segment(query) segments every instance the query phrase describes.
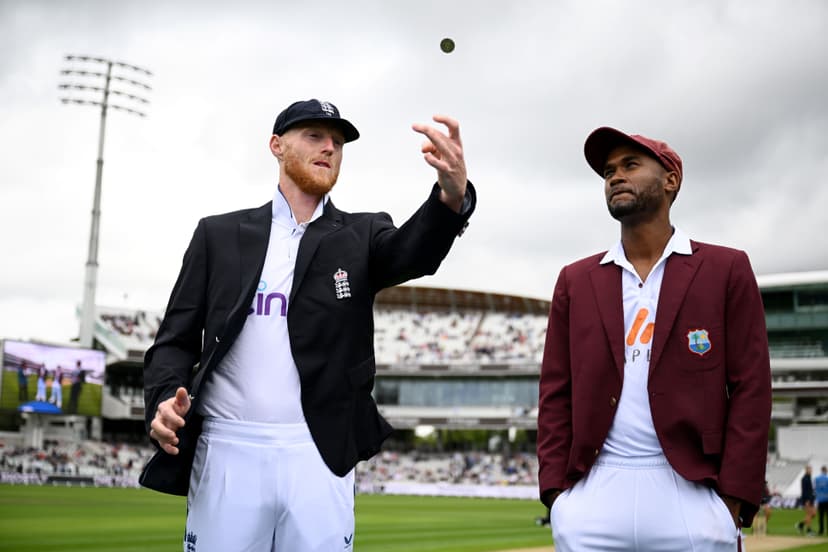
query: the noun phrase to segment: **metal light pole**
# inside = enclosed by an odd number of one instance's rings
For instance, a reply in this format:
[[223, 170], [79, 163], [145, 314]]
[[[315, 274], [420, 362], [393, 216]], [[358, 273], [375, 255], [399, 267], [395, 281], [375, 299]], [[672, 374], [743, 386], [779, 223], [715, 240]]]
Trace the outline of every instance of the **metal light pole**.
[[[149, 100], [137, 94], [150, 92], [152, 88], [145, 83], [134, 79], [153, 76], [150, 71], [137, 66], [99, 57], [67, 55], [64, 60], [74, 63], [91, 64], [99, 71], [79, 69], [63, 69], [60, 74], [65, 78], [71, 78], [77, 82], [59, 83], [59, 88], [69, 94], [93, 93], [93, 97], [60, 97], [61, 103], [70, 104], [100, 106], [101, 110], [95, 184], [88, 252], [86, 267], [79, 340], [81, 347], [92, 347], [95, 315], [95, 300], [97, 281], [101, 191], [104, 141], [107, 110], [111, 108], [142, 117], [147, 115], [142, 109], [149, 104]], [[139, 93], [133, 93], [109, 87], [114, 80], [121, 86], [130, 87], [134, 90], [141, 89]], [[112, 102], [110, 94], [131, 102], [140, 109]], [[124, 77], [121, 73], [129, 75], [135, 78]], [[113, 67], [117, 73], [113, 75]]]

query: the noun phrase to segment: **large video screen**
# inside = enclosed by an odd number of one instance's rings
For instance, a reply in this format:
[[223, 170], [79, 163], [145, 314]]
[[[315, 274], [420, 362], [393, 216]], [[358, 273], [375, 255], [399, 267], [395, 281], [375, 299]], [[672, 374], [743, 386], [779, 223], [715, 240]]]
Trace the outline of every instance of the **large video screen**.
[[4, 340], [2, 346], [2, 382], [0, 386], [0, 409], [61, 414], [75, 414], [93, 416], [101, 416], [102, 394], [105, 370], [105, 353], [101, 351], [10, 340]]

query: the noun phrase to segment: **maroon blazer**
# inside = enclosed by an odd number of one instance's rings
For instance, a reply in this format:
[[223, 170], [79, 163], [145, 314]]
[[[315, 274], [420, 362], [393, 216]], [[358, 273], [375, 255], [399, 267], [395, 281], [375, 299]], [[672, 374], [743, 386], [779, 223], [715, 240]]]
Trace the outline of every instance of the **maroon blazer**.
[[[655, 429], [663, 451], [674, 470], [686, 479], [711, 486], [720, 493], [743, 500], [740, 516], [749, 527], [763, 493], [771, 408], [771, 383], [767, 334], [762, 300], [747, 255], [742, 251], [691, 241], [693, 255], [672, 255], [667, 259], [657, 310], [648, 383], [649, 398]], [[602, 253], [563, 267], [556, 284], [550, 314], [540, 381], [538, 433], [539, 480], [541, 497], [550, 490], [570, 488], [591, 469], [611, 426], [622, 387], [624, 368], [624, 326], [621, 268], [614, 264], [600, 264]], [[707, 330], [711, 347], [704, 355], [692, 352], [687, 333], [701, 329]]]

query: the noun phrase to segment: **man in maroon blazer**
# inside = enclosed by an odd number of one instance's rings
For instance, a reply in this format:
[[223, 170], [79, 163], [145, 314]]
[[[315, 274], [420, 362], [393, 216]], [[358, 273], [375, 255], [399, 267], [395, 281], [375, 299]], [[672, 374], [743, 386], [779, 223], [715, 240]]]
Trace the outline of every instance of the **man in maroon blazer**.
[[683, 181], [681, 157], [665, 143], [602, 126], [586, 138], [585, 153], [589, 165], [604, 178], [607, 205], [611, 215], [621, 223], [621, 239], [608, 251], [573, 263], [562, 269], [554, 291], [541, 374], [538, 425], [540, 499], [550, 508], [557, 552], [594, 550], [729, 551], [739, 548], [741, 524], [749, 525], [762, 497], [771, 405], [770, 367], [763, 304], [748, 258], [742, 251], [692, 241], [670, 223], [669, 211]]

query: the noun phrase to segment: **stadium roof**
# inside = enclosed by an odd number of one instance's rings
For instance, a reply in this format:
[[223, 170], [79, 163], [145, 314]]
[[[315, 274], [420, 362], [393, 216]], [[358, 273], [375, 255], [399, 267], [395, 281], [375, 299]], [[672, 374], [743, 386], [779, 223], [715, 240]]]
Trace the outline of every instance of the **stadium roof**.
[[547, 315], [549, 311], [550, 301], [520, 296], [486, 292], [461, 290], [445, 288], [401, 285], [382, 290], [376, 295], [376, 307], [434, 308], [439, 310], [448, 309], [473, 309], [506, 312], [521, 312]]
[[828, 285], [828, 270], [814, 271], [788, 273], [772, 274], [757, 276], [757, 281], [761, 290], [766, 290], [779, 288], [822, 287]]

